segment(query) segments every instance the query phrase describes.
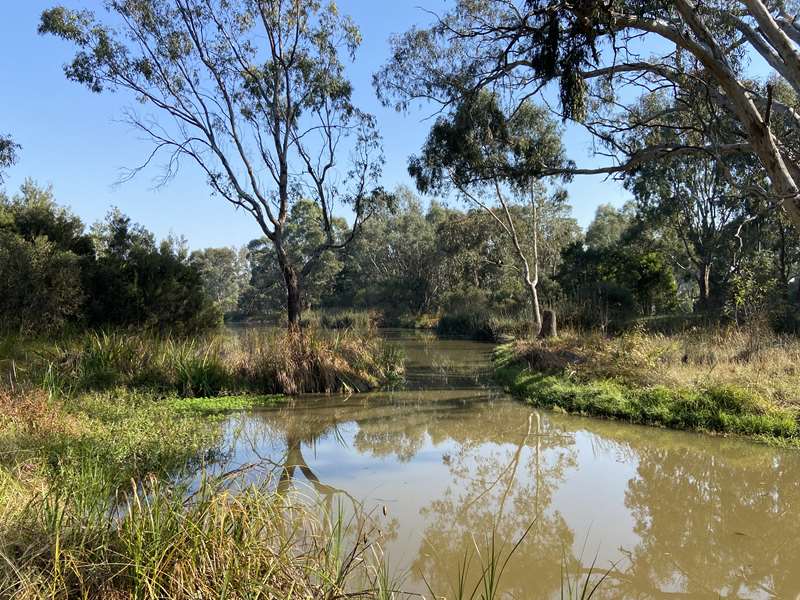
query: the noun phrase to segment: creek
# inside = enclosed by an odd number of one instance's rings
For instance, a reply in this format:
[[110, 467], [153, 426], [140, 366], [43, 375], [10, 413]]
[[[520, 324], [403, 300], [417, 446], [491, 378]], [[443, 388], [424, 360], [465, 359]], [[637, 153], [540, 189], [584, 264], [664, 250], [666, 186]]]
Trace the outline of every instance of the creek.
[[392, 571], [403, 576], [403, 589], [427, 594], [424, 581], [436, 582], [436, 593], [449, 595], [448, 582], [454, 584], [466, 553], [473, 556], [467, 567], [471, 580], [478, 576], [493, 536], [496, 552], [504, 554], [531, 528], [509, 561], [500, 586], [504, 594], [516, 598], [560, 598], [565, 578], [584, 580], [594, 565], [594, 573], [608, 573], [596, 598], [797, 598], [800, 588], [800, 453], [758, 445], [746, 440], [664, 430], [540, 411], [506, 395], [491, 383], [491, 345], [463, 340], [443, 340], [428, 334], [387, 330], [383, 335], [403, 348], [406, 356], [406, 382], [400, 389], [348, 396], [299, 397], [280, 407], [230, 414], [224, 423], [229, 449], [225, 468], [257, 464], [278, 465], [277, 486], [317, 497], [331, 509], [362, 510], [371, 516]]

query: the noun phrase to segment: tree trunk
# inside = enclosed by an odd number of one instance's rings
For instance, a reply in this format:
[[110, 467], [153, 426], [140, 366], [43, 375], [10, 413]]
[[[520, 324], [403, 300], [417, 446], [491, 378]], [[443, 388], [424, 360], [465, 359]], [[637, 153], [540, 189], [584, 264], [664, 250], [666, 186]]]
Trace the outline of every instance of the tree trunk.
[[[752, 98], [724, 59], [725, 54], [720, 45], [715, 42], [696, 13], [694, 4], [689, 0], [676, 0], [676, 6], [684, 21], [699, 39], [703, 40], [708, 47], [709, 52], [703, 52], [700, 46], [689, 49], [709, 71], [723, 89], [731, 103], [732, 110], [740, 121], [754, 152], [761, 162], [771, 182], [774, 195], [779, 199], [789, 218], [795, 225], [800, 226], [800, 190], [797, 182], [793, 176], [791, 163], [785, 160], [778, 142], [764, 118], [756, 107]], [[761, 0], [744, 0], [752, 17], [756, 20], [768, 39], [775, 28], [773, 21]], [[770, 43], [776, 51], [781, 50], [782, 44], [775, 44], [774, 36]], [[792, 55], [787, 62], [784, 54], [784, 65], [794, 64], [796, 57]], [[673, 38], [673, 42], [680, 45], [681, 40]], [[793, 78], [788, 78], [790, 83], [794, 83]]]
[[710, 306], [710, 286], [711, 264], [703, 264], [700, 269], [698, 275], [698, 281], [700, 293], [699, 303], [699, 307], [704, 311], [708, 310]]
[[299, 274], [293, 265], [289, 262], [289, 258], [285, 251], [280, 237], [276, 237], [273, 241], [279, 263], [284, 280], [287, 297], [287, 306], [288, 328], [291, 330], [299, 329], [302, 309], [300, 294], [300, 279]]
[[558, 336], [557, 335], [556, 313], [552, 310], [544, 310], [542, 317], [543, 317], [541, 329], [539, 333], [539, 337], [545, 339]]
[[[539, 302], [538, 295], [538, 288], [537, 283], [538, 283], [535, 279], [533, 282], [529, 282], [529, 287], [534, 314], [534, 323], [537, 330], [541, 328], [542, 319], [541, 315]], [[535, 331], [533, 335], [538, 335], [539, 331]]]
[[302, 308], [301, 305], [299, 279], [294, 268], [289, 266], [283, 268], [284, 279], [286, 284], [287, 298], [287, 312], [289, 329], [299, 329]]

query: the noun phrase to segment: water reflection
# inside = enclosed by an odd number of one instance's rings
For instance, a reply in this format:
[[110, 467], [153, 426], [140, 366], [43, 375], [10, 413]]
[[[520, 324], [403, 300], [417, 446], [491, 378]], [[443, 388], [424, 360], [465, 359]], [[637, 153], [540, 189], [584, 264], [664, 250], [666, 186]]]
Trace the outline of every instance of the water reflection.
[[[447, 594], [447, 583], [455, 581], [466, 551], [484, 551], [492, 533], [497, 547], [511, 548], [530, 526], [529, 533], [508, 565], [501, 588], [515, 598], [560, 598], [563, 572], [585, 578], [593, 562], [608, 574], [600, 598], [796, 598], [800, 592], [800, 548], [797, 511], [800, 506], [800, 455], [744, 442], [536, 412], [485, 385], [486, 346], [464, 342], [440, 344], [434, 340], [413, 341], [409, 346], [411, 389], [345, 398], [303, 398], [288, 407], [232, 416], [227, 424], [229, 435], [237, 434], [232, 461], [238, 464], [259, 463], [280, 471], [279, 486], [312, 489], [331, 507], [340, 502], [361, 506], [379, 519], [390, 560], [397, 570], [408, 570], [407, 589], [425, 592], [424, 581], [436, 582], [438, 590]], [[478, 561], [473, 561], [472, 578], [477, 577]]]

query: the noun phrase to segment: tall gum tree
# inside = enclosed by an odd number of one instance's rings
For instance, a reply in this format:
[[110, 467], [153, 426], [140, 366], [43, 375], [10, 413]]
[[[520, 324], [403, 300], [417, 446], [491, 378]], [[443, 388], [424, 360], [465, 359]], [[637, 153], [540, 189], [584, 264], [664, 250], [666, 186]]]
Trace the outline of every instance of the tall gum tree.
[[[543, 206], [546, 190], [541, 180], [544, 174], [563, 165], [565, 160], [558, 127], [544, 110], [530, 103], [522, 103], [510, 118], [505, 115], [493, 94], [481, 91], [465, 98], [450, 115], [440, 117], [433, 126], [419, 156], [412, 156], [409, 162], [409, 171], [421, 192], [454, 190], [465, 200], [484, 210], [498, 225], [511, 242], [520, 268], [521, 276], [530, 296], [537, 331], [542, 323], [539, 305], [539, 214]], [[533, 241], [532, 248], [526, 244], [513, 210], [521, 197], [530, 201]]]
[[[754, 155], [771, 182], [761, 193], [776, 207], [783, 208], [796, 227], [800, 226], [800, 147], [797, 137], [800, 124], [798, 97], [800, 90], [800, 5], [794, 0], [655, 0], [641, 3], [628, 0], [485, 0], [459, 0], [428, 29], [413, 29], [393, 40], [391, 58], [375, 76], [375, 84], [384, 101], [401, 109], [418, 99], [440, 103], [445, 111], [479, 88], [507, 94], [511, 104], [534, 97], [553, 98], [543, 93], [554, 87], [557, 102], [550, 104], [556, 113], [585, 127], [597, 142], [598, 153], [607, 156], [608, 165], [588, 168], [568, 164], [552, 172], [569, 175], [600, 174], [623, 177], [646, 162], [684, 154], [703, 154], [716, 159], [736, 152]], [[707, 135], [693, 144], [671, 143], [631, 146], [626, 140], [645, 137], [651, 128], [673, 128], [690, 120], [675, 113], [692, 113], [698, 99], [710, 101], [725, 109], [736, 125], [725, 138], [715, 137], [701, 118], [693, 126]], [[668, 91], [675, 98], [669, 110], [632, 123], [630, 95], [649, 94], [656, 90]], [[775, 72], [770, 80], [760, 80], [747, 68], [753, 57], [761, 57]], [[777, 86], [787, 88], [783, 97], [776, 93]]]
[[[352, 86], [345, 76], [342, 54], [352, 59], [360, 41], [359, 31], [350, 19], [340, 15], [334, 3], [326, 4], [312, 0], [105, 0], [106, 18], [100, 21], [94, 13], [57, 7], [42, 12], [39, 33], [56, 35], [75, 44], [76, 56], [65, 68], [66, 76], [95, 92], [126, 90], [150, 112], [126, 111], [126, 119], [153, 141], [153, 151], [131, 176], [160, 156], [164, 159], [163, 183], [173, 177], [182, 161], [189, 160], [203, 171], [214, 193], [251, 215], [272, 244], [285, 286], [289, 328], [300, 326], [302, 281], [326, 251], [343, 249], [386, 197], [377, 184], [384, 158], [373, 117], [352, 104]], [[299, 263], [287, 251], [286, 234], [292, 206], [301, 198], [309, 198], [321, 208], [321, 243]], [[352, 212], [352, 226], [344, 236], [333, 226], [335, 209], [344, 206]]]

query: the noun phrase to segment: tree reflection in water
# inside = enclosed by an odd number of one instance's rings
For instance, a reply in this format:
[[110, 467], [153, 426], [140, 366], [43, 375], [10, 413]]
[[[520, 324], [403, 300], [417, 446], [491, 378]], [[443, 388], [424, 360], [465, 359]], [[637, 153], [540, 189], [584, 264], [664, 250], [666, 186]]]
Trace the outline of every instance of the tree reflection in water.
[[[407, 557], [412, 576], [407, 581], [420, 587], [422, 578], [443, 588], [455, 581], [466, 551], [483, 551], [493, 531], [497, 545], [509, 549], [533, 522], [530, 532], [513, 557], [502, 582], [503, 591], [517, 598], [552, 598], [560, 595], [563, 570], [585, 576], [593, 559], [593, 548], [583, 557], [580, 550], [588, 533], [573, 504], [564, 513], [563, 495], [576, 493], [568, 485], [575, 472], [595, 468], [586, 455], [609, 458], [612, 464], [634, 466], [634, 476], [624, 481], [624, 502], [634, 528], [619, 538], [638, 541], [621, 545], [614, 539], [597, 540], [605, 549], [618, 547], [617, 560], [598, 596], [605, 598], [796, 598], [800, 588], [800, 520], [800, 455], [742, 442], [537, 412], [504, 398], [442, 390], [435, 402], [421, 402], [414, 392], [355, 399], [330, 399], [240, 417], [239, 458], [257, 462], [251, 449], [279, 470], [278, 486], [285, 490], [303, 480], [335, 512], [337, 503], [347, 501], [354, 513], [369, 507], [391, 552], [393, 539], [409, 528], [420, 531], [414, 557]], [[412, 489], [404, 497], [415, 497], [420, 507], [414, 520], [374, 514], [378, 499], [359, 497], [351, 492], [359, 478], [376, 476], [342, 473], [338, 461], [347, 455], [385, 469], [404, 469]], [[415, 477], [420, 456], [438, 450], [436, 481]], [[320, 441], [338, 440], [334, 457], [316, 456]], [[591, 509], [592, 489], [583, 490], [586, 511]], [[611, 566], [607, 561], [597, 566], [600, 572]], [[477, 577], [477, 559], [471, 577]]]
[[[503, 592], [516, 598], [560, 598], [563, 571], [586, 578], [597, 548], [603, 549], [598, 571], [611, 569], [598, 595], [603, 598], [800, 598], [800, 453], [785, 452], [741, 441], [537, 412], [502, 395], [486, 384], [487, 345], [416, 337], [405, 345], [409, 383], [405, 390], [341, 398], [301, 399], [286, 407], [232, 416], [229, 422], [232, 464], [257, 463], [253, 478], [273, 473], [279, 489], [310, 489], [332, 514], [345, 504], [352, 515], [368, 514], [398, 568], [410, 568], [409, 586], [424, 592], [423, 577], [446, 595], [468, 550], [484, 552], [492, 533], [497, 545], [510, 549], [533, 522], [532, 529], [510, 561], [502, 582]], [[470, 576], [476, 578], [480, 565], [475, 559]], [[592, 523], [601, 525], [602, 534], [591, 531]], [[388, 518], [383, 515], [384, 502], [389, 505]]]

